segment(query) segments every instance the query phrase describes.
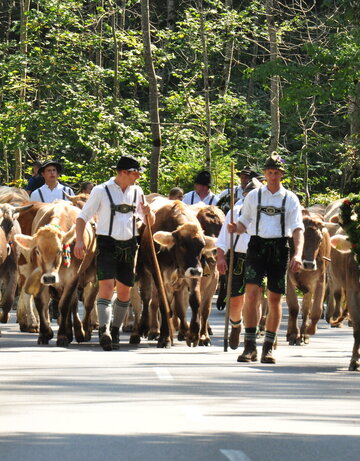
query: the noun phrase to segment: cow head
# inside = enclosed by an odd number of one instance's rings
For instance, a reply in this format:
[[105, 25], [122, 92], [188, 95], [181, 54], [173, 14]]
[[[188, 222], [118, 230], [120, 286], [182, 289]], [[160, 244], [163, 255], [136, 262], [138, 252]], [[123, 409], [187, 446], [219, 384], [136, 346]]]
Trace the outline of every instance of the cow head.
[[323, 239], [324, 232], [328, 233], [324, 222], [321, 218], [307, 215], [303, 213], [303, 221], [305, 230], [304, 233], [304, 245], [302, 259], [302, 265], [303, 270], [317, 270], [317, 264], [316, 259], [318, 255], [321, 243]]
[[78, 208], [82, 209], [88, 199], [89, 199], [90, 195], [85, 193], [81, 193], [75, 196], [71, 196], [64, 191], [64, 194], [69, 201], [71, 201], [72, 204]]
[[204, 236], [203, 232], [198, 224], [191, 223], [187, 223], [180, 226], [173, 232], [158, 231], [153, 235], [154, 240], [164, 248], [172, 252], [178, 268], [179, 276], [189, 278], [199, 278], [203, 275], [203, 271], [200, 260], [201, 255], [204, 250], [212, 250], [215, 246], [216, 239]]
[[4, 231], [5, 235], [8, 236], [13, 228], [14, 224], [14, 220], [18, 218], [20, 212], [31, 208], [34, 204], [30, 204], [25, 206], [13, 206], [7, 203], [5, 203], [0, 205], [0, 225]]
[[55, 226], [51, 225], [47, 225], [39, 229], [34, 236], [28, 236], [21, 234], [14, 235], [15, 240], [19, 245], [23, 249], [31, 252], [31, 258], [37, 267], [36, 271], [36, 278], [39, 279], [40, 283], [46, 285], [52, 285], [59, 282], [59, 272], [63, 259], [64, 247], [71, 244], [75, 238], [75, 224], [65, 233]]

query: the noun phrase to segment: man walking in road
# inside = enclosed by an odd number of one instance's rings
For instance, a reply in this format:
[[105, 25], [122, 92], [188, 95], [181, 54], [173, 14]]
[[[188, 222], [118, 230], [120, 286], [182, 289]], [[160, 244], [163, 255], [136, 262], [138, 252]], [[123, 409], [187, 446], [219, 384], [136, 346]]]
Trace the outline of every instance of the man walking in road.
[[237, 221], [228, 225], [229, 232], [235, 232], [240, 234], [246, 231], [251, 235], [246, 258], [245, 287], [245, 302], [243, 312], [245, 328], [245, 347], [243, 352], [238, 358], [238, 362], [249, 362], [257, 360], [256, 338], [259, 319], [257, 307], [259, 302], [260, 292], [259, 288], [267, 276], [268, 300], [269, 311], [266, 320], [265, 335], [261, 358], [261, 363], [275, 363], [273, 350], [282, 315], [281, 300], [286, 288], [286, 273], [289, 261], [289, 237], [293, 238], [295, 251], [289, 265], [290, 270], [297, 272], [300, 268], [304, 240], [303, 233], [303, 224], [300, 204], [296, 195], [283, 187], [281, 183], [284, 173], [284, 163], [280, 156], [274, 151], [267, 159], [264, 166], [264, 173], [267, 184], [256, 190], [251, 191], [245, 199], [241, 215]]
[[[99, 334], [100, 344], [105, 351], [119, 348], [119, 330], [128, 309], [131, 289], [134, 283], [134, 265], [137, 248], [137, 238], [138, 233], [136, 223], [137, 216], [146, 223], [145, 217], [148, 216], [150, 226], [154, 221], [154, 215], [149, 206], [143, 202], [144, 195], [141, 187], [135, 184], [143, 170], [139, 163], [135, 158], [128, 156], [122, 156], [116, 165], [117, 175], [106, 182], [94, 187], [76, 222], [76, 241], [74, 252], [77, 258], [82, 259], [85, 251], [83, 236], [86, 222], [96, 215], [98, 219], [96, 232], [97, 236], [97, 274], [99, 282], [99, 289], [97, 301], [97, 308], [99, 320]], [[112, 298], [115, 284], [116, 286], [117, 298], [112, 306]]]

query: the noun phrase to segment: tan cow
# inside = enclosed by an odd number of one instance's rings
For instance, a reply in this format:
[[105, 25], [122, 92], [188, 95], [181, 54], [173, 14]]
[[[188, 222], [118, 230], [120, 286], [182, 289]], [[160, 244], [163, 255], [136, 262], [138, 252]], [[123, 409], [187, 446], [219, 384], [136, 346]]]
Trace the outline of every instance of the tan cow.
[[[79, 209], [64, 201], [60, 200], [46, 205], [39, 210], [34, 219], [32, 229], [32, 236], [21, 234], [15, 235], [15, 240], [26, 254], [30, 254], [31, 272], [25, 283], [25, 292], [34, 296], [34, 301], [39, 314], [40, 324], [39, 344], [47, 344], [54, 335], [48, 319], [48, 307], [50, 296], [59, 300], [60, 322], [56, 345], [66, 347], [72, 341], [73, 337], [72, 325], [74, 324], [75, 339], [80, 342], [90, 338], [89, 316], [94, 304], [96, 292], [83, 299], [86, 313], [84, 321], [85, 332], [77, 311], [79, 278], [85, 276], [87, 271], [94, 275], [93, 267], [95, 252], [95, 236], [94, 229], [90, 224], [86, 226], [85, 238], [88, 251], [85, 258], [81, 261], [73, 256], [73, 245], [75, 237], [75, 222], [78, 215]], [[96, 281], [93, 276], [93, 280], [86, 280], [95, 287]]]
[[331, 239], [332, 252], [331, 253], [333, 274], [339, 283], [346, 288], [345, 293], [346, 302], [351, 316], [354, 340], [352, 355], [349, 366], [349, 371], [358, 371], [360, 368], [360, 266], [351, 250], [351, 245], [347, 238], [346, 234], [341, 228]]
[[[314, 335], [316, 331], [317, 325], [322, 313], [322, 309], [325, 290], [326, 268], [330, 255], [330, 238], [324, 221], [318, 216], [312, 215], [304, 209], [303, 216], [303, 221], [305, 229], [304, 234], [304, 247], [302, 257], [302, 266], [299, 272], [288, 271], [287, 286], [287, 293], [286, 297], [289, 310], [289, 314], [287, 334], [287, 339], [291, 345], [309, 342], [309, 335]], [[303, 293], [302, 312], [302, 323], [300, 330], [298, 324], [299, 304], [297, 296], [296, 289], [298, 289]], [[293, 249], [291, 244], [291, 254]]]
[[[20, 227], [17, 218], [23, 207], [15, 207], [7, 203], [0, 204], [0, 285], [1, 289], [0, 302], [0, 308], [3, 312], [0, 316], [0, 321], [3, 323], [7, 323], [10, 310], [14, 302], [17, 285], [17, 277], [18, 251], [17, 245], [14, 242], [14, 237], [15, 233], [20, 232]], [[24, 208], [31, 208], [31, 204]]]

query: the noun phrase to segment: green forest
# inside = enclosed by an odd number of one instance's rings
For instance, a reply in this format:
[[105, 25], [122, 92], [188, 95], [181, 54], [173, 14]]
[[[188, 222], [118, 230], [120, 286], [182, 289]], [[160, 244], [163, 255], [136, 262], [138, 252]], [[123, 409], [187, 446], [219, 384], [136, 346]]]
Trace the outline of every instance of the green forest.
[[190, 191], [196, 171], [209, 168], [214, 178], [214, 192], [228, 186], [232, 161], [238, 169], [248, 165], [260, 171], [265, 158], [275, 149], [286, 162], [286, 185], [311, 201], [313, 196], [324, 202], [360, 190], [360, 0], [295, 0], [286, 2], [271, 0], [0, 0], [0, 184], [23, 186], [34, 160], [56, 159], [63, 162], [65, 173], [61, 180], [76, 186], [85, 179], [101, 183], [114, 174], [113, 167], [121, 154], [132, 154], [148, 168], [140, 180], [145, 191], [166, 193], [175, 185]]

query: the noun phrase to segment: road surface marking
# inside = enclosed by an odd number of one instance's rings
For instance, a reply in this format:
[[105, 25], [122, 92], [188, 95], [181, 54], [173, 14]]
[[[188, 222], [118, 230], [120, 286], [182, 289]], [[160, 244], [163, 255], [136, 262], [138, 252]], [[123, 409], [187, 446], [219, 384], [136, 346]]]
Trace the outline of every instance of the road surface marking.
[[170, 372], [165, 368], [155, 367], [153, 369], [160, 380], [169, 381], [174, 379]]
[[239, 450], [234, 450], [220, 449], [220, 452], [230, 461], [251, 461], [251, 459], [243, 452]]
[[183, 406], [181, 409], [181, 410], [187, 418], [191, 421], [203, 422], [205, 421], [205, 417], [204, 416], [198, 408], [194, 406]]

